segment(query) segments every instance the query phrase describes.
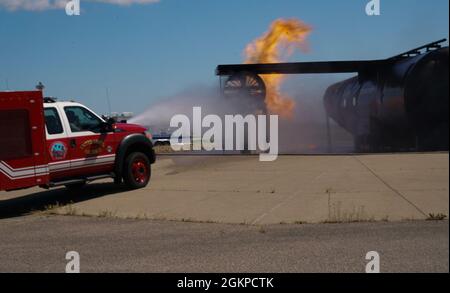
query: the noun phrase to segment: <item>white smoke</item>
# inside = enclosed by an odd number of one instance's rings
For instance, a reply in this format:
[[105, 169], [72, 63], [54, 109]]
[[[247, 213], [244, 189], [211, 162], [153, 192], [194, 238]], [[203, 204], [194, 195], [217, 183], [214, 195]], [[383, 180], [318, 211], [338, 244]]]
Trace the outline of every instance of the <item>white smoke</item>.
[[130, 123], [136, 123], [148, 127], [154, 131], [163, 131], [168, 129], [172, 117], [176, 115], [181, 114], [191, 117], [192, 115], [193, 107], [201, 107], [203, 116], [210, 114], [218, 115], [220, 116], [241, 114], [243, 115], [252, 112], [251, 106], [249, 106], [247, 100], [229, 99], [222, 97], [219, 90], [215, 87], [201, 86], [195, 86], [180, 93], [172, 97], [167, 98], [152, 105], [144, 112], [130, 120]]
[[[5, 8], [10, 11], [24, 10], [29, 11], [40, 11], [56, 9], [63, 9], [70, 0], [0, 0], [0, 7]], [[125, 6], [127, 5], [140, 4], [151, 4], [159, 2], [161, 0], [81, 0], [81, 2], [94, 2]]]
[[[326, 89], [335, 80], [321, 80], [308, 86], [309, 80], [300, 86], [297, 78], [293, 83], [289, 93], [295, 100], [297, 105], [292, 119], [286, 119], [280, 118], [279, 125], [279, 150], [281, 154], [327, 153], [329, 148], [327, 137], [326, 117], [323, 102], [323, 96]], [[203, 117], [211, 113], [222, 117], [226, 115], [240, 115], [255, 114], [255, 108], [250, 99], [226, 98], [220, 94], [220, 88], [213, 86], [195, 86], [169, 98], [157, 102], [150, 106], [146, 111], [130, 120], [130, 122], [146, 126], [154, 135], [164, 131], [170, 133], [169, 127], [171, 118], [179, 113], [192, 118], [193, 107], [201, 107]], [[353, 141], [351, 135], [332, 122], [331, 128], [333, 152], [353, 152]]]

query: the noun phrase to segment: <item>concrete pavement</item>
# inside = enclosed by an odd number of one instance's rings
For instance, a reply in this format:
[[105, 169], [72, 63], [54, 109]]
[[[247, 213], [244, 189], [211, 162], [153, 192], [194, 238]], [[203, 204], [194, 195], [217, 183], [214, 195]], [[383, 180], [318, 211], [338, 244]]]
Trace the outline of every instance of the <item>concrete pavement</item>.
[[56, 205], [66, 205], [52, 211], [62, 214], [165, 220], [253, 224], [257, 225], [287, 223], [354, 222], [373, 221], [393, 221], [425, 219], [431, 214], [449, 214], [449, 154], [409, 154], [344, 156], [280, 156], [276, 162], [260, 163], [257, 156], [209, 157], [160, 157], [153, 169], [152, 184], [143, 190], [127, 191], [108, 183], [95, 183], [75, 194], [68, 193], [65, 189], [46, 191], [35, 189], [0, 194], [0, 218], [19, 216], [35, 211], [49, 210]]

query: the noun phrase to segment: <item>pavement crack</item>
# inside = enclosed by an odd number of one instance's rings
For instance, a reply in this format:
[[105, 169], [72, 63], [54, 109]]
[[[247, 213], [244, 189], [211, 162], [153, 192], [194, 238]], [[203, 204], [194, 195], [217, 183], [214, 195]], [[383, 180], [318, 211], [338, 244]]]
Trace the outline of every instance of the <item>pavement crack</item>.
[[373, 170], [363, 162], [356, 156], [352, 157], [358, 162], [372, 174], [381, 182], [392, 191], [412, 206], [420, 213], [427, 218], [428, 216], [426, 213], [415, 204], [411, 201], [398, 190], [393, 187]]

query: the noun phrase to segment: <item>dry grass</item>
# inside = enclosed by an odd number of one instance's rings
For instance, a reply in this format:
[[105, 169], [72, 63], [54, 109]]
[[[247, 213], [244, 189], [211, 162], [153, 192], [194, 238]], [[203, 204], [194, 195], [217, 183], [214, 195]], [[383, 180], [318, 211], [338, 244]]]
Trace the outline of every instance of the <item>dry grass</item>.
[[174, 152], [171, 147], [172, 146], [154, 146], [155, 153], [158, 154], [163, 154], [174, 153]]
[[429, 221], [442, 221], [446, 219], [447, 219], [447, 215], [440, 213], [436, 214], [430, 213], [427, 219]]
[[328, 219], [323, 223], [349, 223], [370, 222], [374, 222], [376, 218], [369, 216], [365, 211], [365, 206], [354, 207], [350, 210], [343, 210], [341, 201], [330, 205], [329, 210], [329, 215]]

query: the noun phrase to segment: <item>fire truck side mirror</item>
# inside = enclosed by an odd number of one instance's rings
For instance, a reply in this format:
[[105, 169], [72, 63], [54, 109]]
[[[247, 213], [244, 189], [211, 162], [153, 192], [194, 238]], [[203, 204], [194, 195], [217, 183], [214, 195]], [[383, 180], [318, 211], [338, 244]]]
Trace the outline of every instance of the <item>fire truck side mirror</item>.
[[116, 123], [114, 119], [112, 118], [108, 118], [106, 122], [102, 123], [101, 128], [101, 132], [104, 133], [113, 132], [113, 125]]
[[114, 118], [108, 118], [107, 120], [107, 124], [112, 126], [113, 125], [117, 122], [116, 121]]

